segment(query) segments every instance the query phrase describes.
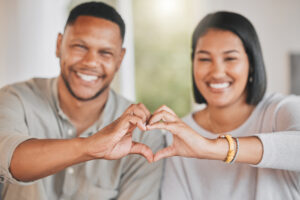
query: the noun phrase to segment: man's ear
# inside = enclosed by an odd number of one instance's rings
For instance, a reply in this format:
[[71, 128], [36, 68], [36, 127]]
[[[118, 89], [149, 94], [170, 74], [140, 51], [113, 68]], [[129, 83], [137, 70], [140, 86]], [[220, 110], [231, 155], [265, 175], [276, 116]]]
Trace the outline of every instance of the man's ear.
[[123, 60], [124, 56], [126, 52], [126, 48], [122, 48], [121, 51], [120, 58], [118, 64], [117, 71], [118, 71], [120, 67]]
[[63, 36], [60, 32], [57, 37], [56, 50], [56, 57], [58, 57], [59, 59], [61, 52], [61, 45]]

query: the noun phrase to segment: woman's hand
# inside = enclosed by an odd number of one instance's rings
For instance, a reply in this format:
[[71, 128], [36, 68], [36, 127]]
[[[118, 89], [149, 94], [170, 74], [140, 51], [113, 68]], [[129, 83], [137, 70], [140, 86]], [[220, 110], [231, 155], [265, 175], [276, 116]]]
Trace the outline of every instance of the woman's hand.
[[173, 134], [173, 141], [171, 145], [157, 152], [154, 157], [154, 161], [160, 160], [160, 159], [173, 156], [180, 156], [187, 157], [204, 158], [205, 152], [207, 145], [212, 141], [205, 138], [196, 132], [181, 120], [171, 109], [166, 106], [162, 106], [156, 110], [153, 114], [148, 123], [147, 128], [148, 130], [159, 129], [165, 129]]

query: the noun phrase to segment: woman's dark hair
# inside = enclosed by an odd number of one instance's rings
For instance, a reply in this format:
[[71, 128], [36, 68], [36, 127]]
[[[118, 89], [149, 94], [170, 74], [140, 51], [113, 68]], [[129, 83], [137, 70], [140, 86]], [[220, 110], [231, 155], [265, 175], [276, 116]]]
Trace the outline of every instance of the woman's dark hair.
[[[239, 37], [243, 44], [245, 50], [247, 54], [249, 62], [249, 75], [247, 85], [246, 87], [247, 93], [246, 103], [253, 105], [257, 105], [263, 97], [266, 91], [267, 83], [265, 69], [262, 52], [257, 34], [253, 26], [250, 21], [241, 15], [235, 13], [229, 12], [222, 11], [209, 14], [202, 19], [194, 30], [192, 38], [192, 63], [194, 59], [197, 42], [200, 37], [207, 33], [208, 29], [217, 29], [221, 30], [230, 31]], [[207, 103], [203, 96], [197, 88], [194, 78], [193, 70], [192, 69], [193, 86], [193, 90], [195, 101], [198, 103]]]
[[125, 32], [125, 24], [122, 18], [116, 10], [112, 7], [104, 3], [100, 2], [88, 2], [79, 5], [72, 9], [67, 20], [66, 25], [72, 25], [79, 16], [91, 16], [105, 19], [111, 21], [115, 23], [119, 26], [122, 40], [124, 40]]

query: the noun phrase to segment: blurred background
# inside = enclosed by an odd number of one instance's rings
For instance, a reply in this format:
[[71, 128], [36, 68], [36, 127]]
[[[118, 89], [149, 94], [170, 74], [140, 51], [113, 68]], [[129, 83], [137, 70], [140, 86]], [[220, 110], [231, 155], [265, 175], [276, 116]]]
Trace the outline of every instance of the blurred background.
[[[118, 0], [106, 0], [105, 2], [116, 8], [125, 20], [127, 27], [124, 46], [127, 50], [121, 69], [113, 83], [114, 88], [132, 101], [143, 103], [152, 111], [164, 103], [176, 111], [179, 116], [183, 116], [194, 108], [191, 90], [191, 68], [190, 51], [192, 31], [200, 19], [210, 12], [224, 10], [237, 12], [247, 17], [254, 25], [258, 33], [262, 46], [266, 66], [268, 81], [268, 92], [280, 92], [285, 94], [294, 93], [300, 95], [300, 0], [294, 0], [243, 0]], [[53, 77], [59, 74], [59, 63], [55, 55], [55, 48], [57, 33], [62, 32], [69, 11], [76, 5], [86, 1], [80, 0], [0, 0], [0, 87], [14, 82], [21, 81], [34, 77]]]

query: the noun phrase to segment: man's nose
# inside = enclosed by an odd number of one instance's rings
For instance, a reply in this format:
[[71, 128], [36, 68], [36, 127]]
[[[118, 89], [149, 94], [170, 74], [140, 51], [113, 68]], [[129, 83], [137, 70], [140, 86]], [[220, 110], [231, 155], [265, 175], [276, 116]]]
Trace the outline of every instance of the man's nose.
[[97, 53], [90, 51], [88, 51], [84, 57], [82, 63], [84, 66], [92, 68], [96, 68], [98, 64]]

